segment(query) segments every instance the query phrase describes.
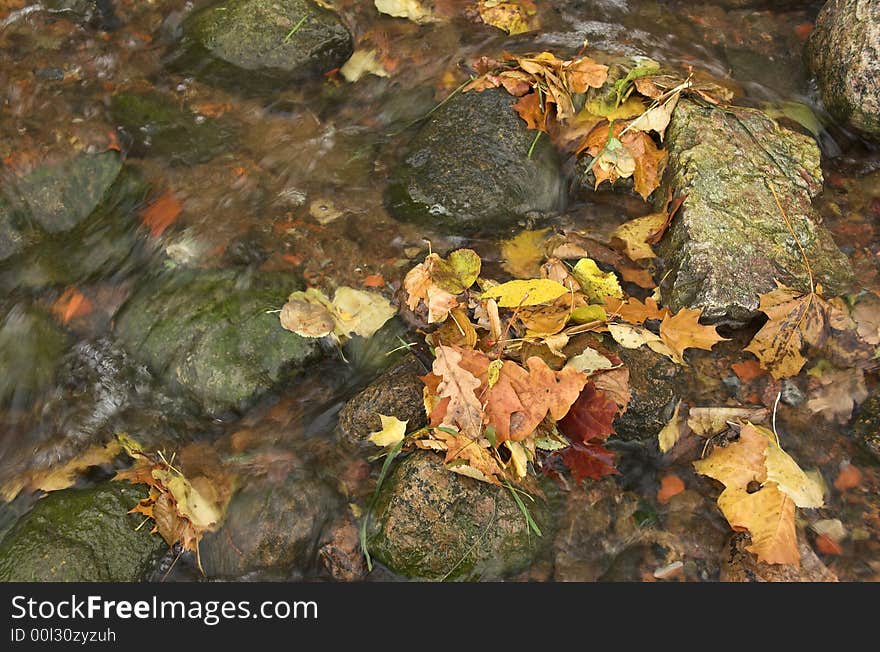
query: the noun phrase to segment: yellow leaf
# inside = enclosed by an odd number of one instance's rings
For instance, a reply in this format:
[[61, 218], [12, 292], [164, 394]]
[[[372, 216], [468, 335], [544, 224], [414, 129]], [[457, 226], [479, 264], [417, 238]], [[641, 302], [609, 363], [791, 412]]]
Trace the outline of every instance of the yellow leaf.
[[679, 417], [679, 413], [682, 402], [680, 399], [675, 408], [671, 418], [658, 435], [658, 444], [661, 452], [665, 453], [672, 449], [681, 437], [681, 425]]
[[587, 258], [581, 258], [572, 270], [572, 274], [580, 285], [586, 297], [594, 303], [604, 304], [605, 297], [623, 298], [623, 293], [618, 280], [614, 272], [601, 272], [594, 260]]
[[161, 469], [153, 469], [152, 476], [166, 488], [174, 498], [179, 514], [188, 519], [197, 530], [208, 530], [219, 522], [222, 517], [221, 511], [207, 499], [182, 475], [171, 470]]
[[789, 455], [779, 447], [772, 431], [752, 424], [746, 424], [742, 429], [753, 428], [768, 439], [765, 464], [768, 482], [773, 482], [794, 501], [795, 505], [802, 508], [819, 508], [824, 505], [823, 490], [822, 484], [815, 479], [807, 475]]
[[752, 481], [763, 483], [767, 476], [765, 467], [766, 451], [769, 443], [768, 439], [753, 428], [742, 428], [739, 439], [725, 447], [716, 447], [708, 458], [694, 462], [694, 468], [699, 473], [713, 478], [721, 482], [727, 487], [745, 490]]
[[540, 25], [536, 18], [536, 10], [533, 0], [506, 1], [492, 0], [482, 0], [477, 4], [480, 16], [484, 23], [494, 26], [512, 35], [518, 34], [538, 29]]
[[332, 312], [332, 304], [321, 291], [310, 287], [307, 291], [300, 291], [292, 293], [282, 309], [280, 319], [282, 327], [304, 337], [312, 338], [323, 337], [332, 333], [336, 325]]
[[569, 290], [559, 283], [548, 279], [534, 279], [530, 280], [518, 280], [506, 282], [491, 288], [482, 294], [481, 299], [496, 299], [500, 307], [511, 308], [522, 306], [532, 306], [550, 302], [569, 292]]
[[718, 500], [719, 507], [727, 520], [736, 529], [747, 529], [753, 542], [745, 548], [757, 556], [760, 561], [773, 564], [799, 564], [800, 554], [798, 549], [794, 515], [795, 505], [791, 498], [779, 489], [775, 483], [769, 482], [755, 492], [750, 494], [744, 489], [725, 489]]
[[655, 257], [655, 253], [648, 242], [655, 234], [666, 229], [669, 221], [669, 216], [666, 211], [662, 211], [628, 221], [620, 226], [612, 232], [612, 237], [617, 239], [624, 244], [624, 252], [631, 260], [636, 261]]
[[544, 246], [551, 229], [540, 229], [542, 230], [523, 231], [512, 239], [503, 241], [501, 245], [501, 256], [503, 260], [502, 267], [514, 277], [522, 279], [534, 278], [540, 275], [540, 266], [545, 257]]
[[510, 463], [512, 464], [516, 477], [523, 478], [526, 476], [528, 459], [526, 450], [522, 443], [509, 440], [503, 443], [511, 453]]
[[672, 352], [672, 359], [679, 364], [684, 364], [683, 354], [686, 348], [696, 348], [710, 351], [716, 343], [728, 340], [718, 335], [714, 326], [706, 326], [699, 324], [699, 319], [702, 313], [702, 309], [693, 309], [683, 308], [673, 316], [668, 315], [663, 318], [660, 328], [660, 337]]
[[347, 82], [355, 82], [362, 78], [365, 74], [372, 74], [379, 77], [388, 77], [388, 73], [378, 58], [377, 53], [375, 49], [366, 50], [362, 49], [357, 49], [339, 71], [340, 73]]
[[593, 304], [575, 308], [571, 313], [570, 317], [570, 321], [577, 324], [582, 324], [605, 321], [607, 318], [607, 311], [601, 306]]
[[612, 368], [614, 366], [612, 362], [593, 348], [587, 347], [583, 352], [569, 359], [565, 366], [574, 368], [578, 371], [590, 374], [600, 370]]
[[693, 407], [689, 410], [687, 424], [694, 433], [703, 437], [711, 437], [725, 431], [729, 428], [729, 422], [740, 422], [744, 421], [759, 422], [765, 420], [768, 415], [768, 410], [764, 408], [707, 407]]
[[368, 438], [369, 441], [378, 446], [383, 447], [392, 446], [403, 440], [408, 422], [399, 420], [396, 417], [379, 414], [382, 428], [378, 431], [372, 432]]
[[425, 6], [425, 3], [419, 0], [374, 0], [375, 7], [381, 13], [400, 18], [405, 18], [420, 24], [426, 23], [435, 22], [436, 18], [433, 14], [430, 9]]
[[385, 297], [378, 293], [363, 291], [343, 286], [336, 289], [333, 300], [334, 316], [336, 323], [335, 332], [340, 335], [348, 336], [354, 334], [363, 337], [370, 337], [398, 312]]
[[643, 113], [630, 124], [630, 129], [644, 132], [653, 131], [659, 135], [662, 142], [667, 127], [679, 98], [680, 93], [676, 93], [666, 101], [659, 105], [649, 109]]
[[607, 326], [609, 332], [614, 340], [623, 347], [629, 349], [636, 349], [646, 344], [660, 341], [660, 337], [643, 327], [624, 323], [609, 323]]

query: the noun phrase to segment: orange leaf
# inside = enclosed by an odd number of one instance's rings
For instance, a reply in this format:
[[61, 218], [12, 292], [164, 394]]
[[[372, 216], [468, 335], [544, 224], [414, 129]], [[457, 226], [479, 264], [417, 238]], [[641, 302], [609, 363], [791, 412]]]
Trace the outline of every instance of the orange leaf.
[[537, 93], [530, 93], [520, 98], [513, 107], [514, 109], [526, 123], [529, 129], [538, 130], [546, 132], [546, 115], [541, 106]]
[[734, 372], [740, 380], [745, 383], [750, 381], [765, 374], [765, 372], [756, 360], [746, 360], [731, 364]]
[[665, 162], [666, 154], [665, 150], [658, 149], [654, 142], [646, 132], [632, 131], [621, 136], [621, 141], [636, 161], [635, 171], [633, 175], [635, 189], [645, 201], [659, 185], [661, 176]]
[[673, 359], [676, 363], [684, 364], [683, 354], [685, 349], [692, 348], [711, 350], [716, 343], [728, 340], [718, 335], [714, 326], [704, 326], [698, 323], [703, 309], [693, 309], [683, 308], [673, 316], [666, 315], [662, 320], [660, 330], [660, 336], [662, 340], [671, 350]]
[[668, 474], [661, 479], [661, 486], [657, 493], [657, 499], [661, 504], [665, 504], [673, 497], [681, 493], [685, 490], [685, 485], [679, 476], [672, 474]]
[[363, 287], [378, 288], [384, 287], [385, 283], [385, 280], [382, 274], [371, 274], [363, 279], [362, 283]]
[[149, 229], [152, 236], [157, 237], [161, 235], [177, 218], [182, 210], [182, 206], [180, 202], [174, 198], [170, 191], [167, 191], [146, 208], [142, 214], [142, 221]]
[[818, 551], [824, 554], [836, 556], [839, 556], [843, 554], [842, 546], [825, 534], [821, 534], [817, 536], [815, 543]]
[[666, 308], [659, 308], [656, 300], [651, 297], [647, 297], [644, 304], [635, 297], [631, 297], [625, 301], [612, 297], [606, 297], [605, 302], [605, 308], [609, 315], [616, 315], [621, 319], [632, 324], [641, 325], [647, 320], [661, 320], [670, 315], [670, 311]]
[[56, 317], [64, 324], [69, 323], [72, 319], [88, 315], [93, 310], [93, 303], [86, 297], [75, 287], [71, 285], [53, 304], [51, 310]]
[[857, 488], [862, 483], [862, 473], [857, 467], [851, 464], [846, 464], [840, 471], [834, 482], [835, 488], [842, 492], [851, 489]]

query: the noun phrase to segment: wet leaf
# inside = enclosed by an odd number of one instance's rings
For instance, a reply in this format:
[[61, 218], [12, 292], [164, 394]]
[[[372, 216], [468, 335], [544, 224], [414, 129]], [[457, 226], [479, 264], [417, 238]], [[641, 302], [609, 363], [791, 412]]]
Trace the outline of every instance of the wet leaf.
[[434, 22], [437, 20], [431, 11], [427, 6], [427, 3], [420, 0], [374, 0], [375, 7], [379, 12], [393, 17], [404, 18], [420, 24]]
[[587, 382], [567, 413], [558, 423], [559, 430], [573, 442], [601, 442], [606, 440], [614, 431], [612, 423], [618, 412], [618, 405], [601, 390], [597, 389], [593, 382]]
[[807, 406], [812, 412], [822, 414], [826, 419], [840, 423], [847, 423], [851, 418], [854, 407], [859, 404], [867, 398], [868, 393], [864, 380], [864, 372], [860, 369], [848, 369], [844, 370], [835, 370], [822, 374], [820, 378], [821, 385], [811, 393]]
[[572, 274], [580, 285], [586, 297], [593, 303], [604, 304], [606, 297], [622, 299], [623, 293], [616, 275], [612, 272], [602, 272], [598, 267], [595, 261], [589, 258], [583, 258], [573, 267]]
[[682, 402], [680, 399], [677, 403], [672, 416], [669, 421], [663, 428], [658, 435], [658, 443], [660, 451], [663, 453], [670, 451], [678, 441], [682, 435], [682, 421], [679, 414]]
[[633, 121], [629, 129], [645, 132], [653, 131], [659, 135], [661, 142], [663, 141], [665, 131], [671, 119], [672, 114], [680, 97], [680, 93], [676, 93], [666, 101], [659, 105], [648, 109]]
[[516, 280], [503, 283], [492, 288], [482, 294], [481, 299], [496, 299], [499, 307], [514, 308], [521, 306], [532, 306], [550, 302], [569, 292], [569, 290], [559, 283], [548, 279], [534, 279], [530, 280]]
[[600, 444], [592, 443], [587, 444], [576, 442], [559, 453], [564, 464], [570, 471], [575, 481], [580, 482], [586, 479], [598, 480], [607, 475], [617, 474], [614, 453]]
[[591, 88], [601, 88], [606, 82], [608, 75], [608, 66], [599, 63], [588, 57], [580, 57], [571, 61], [564, 62], [562, 68], [568, 87], [575, 93], [585, 93]]
[[446, 260], [433, 253], [428, 255], [423, 263], [417, 265], [409, 271], [404, 279], [403, 285], [407, 293], [407, 305], [414, 312], [422, 301], [428, 309], [428, 323], [435, 323], [444, 321], [451, 310], [458, 305], [457, 295], [472, 286], [479, 275], [481, 262], [476, 253], [467, 249], [453, 251]]
[[631, 393], [629, 383], [629, 369], [621, 365], [619, 368], [602, 371], [595, 373], [590, 379], [598, 390], [602, 391], [611, 400], [615, 402], [618, 406], [620, 414], [624, 413], [631, 399]]
[[660, 150], [649, 136], [643, 132], [632, 131], [621, 136], [621, 142], [634, 161], [633, 177], [635, 190], [646, 200], [660, 184], [660, 180], [665, 162], [666, 156], [665, 150]]
[[388, 73], [385, 69], [378, 57], [376, 49], [357, 49], [340, 69], [340, 73], [347, 82], [355, 82], [361, 79], [364, 75], [371, 74], [380, 77], [388, 77]]
[[795, 509], [794, 502], [773, 483], [768, 483], [752, 494], [742, 489], [725, 489], [718, 500], [719, 508], [733, 528], [748, 530], [751, 536], [751, 544], [745, 548], [756, 555], [760, 561], [772, 564], [799, 564], [800, 560], [794, 519]]
[[712, 437], [729, 429], [729, 422], [747, 422], [757, 423], [765, 421], [770, 412], [765, 408], [714, 407], [693, 407], [689, 409], [687, 425], [696, 434], [703, 437]]
[[506, 32], [510, 35], [514, 35], [540, 29], [540, 23], [537, 17], [537, 9], [533, 0], [515, 0], [511, 1], [489, 0], [480, 0], [477, 5], [480, 16], [484, 23], [500, 29]]
[[307, 290], [293, 293], [283, 307], [280, 316], [281, 323], [284, 328], [304, 337], [314, 338], [328, 336], [335, 328], [336, 323], [331, 311], [327, 306], [333, 307], [329, 300], [318, 290], [311, 288]]
[[86, 316], [91, 313], [94, 307], [91, 301], [81, 292], [76, 287], [72, 286], [65, 290], [63, 294], [52, 304], [51, 311], [62, 324], [68, 324], [74, 319]]
[[166, 191], [150, 204], [143, 212], [141, 218], [145, 226], [147, 226], [150, 232], [153, 237], [159, 237], [178, 217], [182, 210], [182, 204], [174, 197], [170, 191]]
[[659, 308], [655, 299], [651, 297], [647, 297], [643, 303], [634, 297], [630, 297], [625, 301], [612, 297], [608, 297], [605, 301], [605, 308], [608, 313], [634, 325], [641, 325], [648, 320], [661, 320], [672, 313], [666, 308]]
[[368, 440], [377, 446], [384, 447], [392, 446], [402, 441], [406, 433], [407, 421], [402, 421], [393, 416], [389, 416], [378, 414], [382, 426], [380, 430], [370, 433]]
[[340, 337], [355, 335], [370, 337], [396, 314], [396, 309], [380, 294], [342, 286], [335, 291], [332, 303], [320, 290], [313, 288], [292, 293], [280, 312], [280, 320], [283, 327], [305, 337], [313, 338], [326, 336], [332, 333]]
[[696, 348], [704, 350], [711, 350], [714, 345], [727, 339], [718, 335], [714, 326], [706, 326], [699, 324], [699, 319], [702, 313], [702, 309], [693, 309], [683, 308], [673, 316], [666, 315], [660, 325], [660, 337], [672, 352], [672, 360], [680, 364], [684, 364], [683, 353], [688, 348]]

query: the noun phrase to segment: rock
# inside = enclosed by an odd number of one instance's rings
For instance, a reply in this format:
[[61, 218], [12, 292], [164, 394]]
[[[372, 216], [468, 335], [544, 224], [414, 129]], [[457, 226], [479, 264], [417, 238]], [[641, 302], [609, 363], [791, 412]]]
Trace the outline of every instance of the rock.
[[200, 272], [192, 270], [177, 270], [146, 282], [121, 309], [116, 325], [117, 337], [128, 352], [145, 364], [171, 387], [183, 386], [198, 398], [207, 412], [216, 413], [243, 408], [250, 400], [279, 381], [289, 377], [318, 356], [317, 340], [303, 338], [282, 328], [276, 314], [267, 314], [266, 310], [283, 305], [289, 293], [301, 286], [295, 277], [282, 274], [252, 277], [235, 270]]
[[126, 130], [133, 140], [131, 156], [157, 156], [173, 165], [192, 165], [205, 162], [225, 151], [234, 143], [235, 135], [231, 128], [212, 118], [204, 118], [198, 122], [195, 115], [174, 106], [162, 96], [156, 93], [138, 93], [125, 92], [114, 95], [111, 101], [111, 113], [114, 120]]
[[863, 446], [880, 462], [880, 391], [874, 390], [857, 410], [851, 426], [853, 436]]
[[91, 489], [69, 489], [50, 493], [16, 524], [0, 543], [0, 581], [41, 581], [131, 582], [144, 580], [152, 570], [167, 546], [158, 534], [152, 535], [149, 527], [137, 528], [143, 518], [126, 512], [148, 493], [140, 487], [121, 482], [108, 482]]
[[838, 582], [836, 574], [826, 567], [806, 542], [799, 542], [800, 557], [800, 566], [792, 565], [770, 564], [758, 561], [753, 554], [745, 550], [750, 541], [748, 533], [740, 533], [732, 536], [724, 550], [722, 559], [720, 580], [724, 582]]
[[352, 36], [333, 12], [321, 8], [308, 0], [225, 0], [195, 11], [184, 21], [181, 47], [174, 57], [173, 66], [186, 68], [207, 80], [220, 83], [234, 80], [249, 82], [293, 82], [341, 67], [353, 52]]
[[767, 183], [771, 182], [809, 260], [815, 280], [831, 296], [845, 292], [853, 278], [849, 263], [820, 221], [810, 201], [822, 188], [819, 150], [813, 139], [780, 127], [763, 113], [751, 109], [737, 108], [723, 111], [682, 100], [676, 109], [666, 135], [668, 160], [659, 197], [688, 195], [658, 249], [666, 268], [661, 287], [665, 304], [675, 311], [685, 307], [703, 309], [704, 321], [741, 327], [758, 315], [759, 295], [775, 288], [775, 280], [802, 290], [809, 290], [808, 275], [799, 249]]
[[[433, 452], [421, 451], [412, 454], [399, 463], [382, 488], [373, 517], [373, 529], [369, 542], [371, 554], [394, 572], [405, 577], [436, 581], [447, 580], [484, 580], [501, 579], [525, 568], [537, 556], [549, 533], [542, 539], [529, 531], [522, 513], [506, 488], [497, 487], [450, 472], [444, 468], [441, 456]], [[544, 531], [548, 518], [541, 500], [528, 503], [532, 516]]]
[[338, 508], [339, 499], [334, 491], [321, 482], [308, 477], [290, 476], [280, 485], [262, 483], [244, 488], [235, 495], [230, 503], [221, 529], [204, 537], [200, 544], [201, 561], [208, 577], [238, 579], [246, 575], [251, 579], [284, 579], [301, 578], [314, 562], [321, 533]]
[[819, 14], [808, 45], [808, 60], [817, 80], [823, 103], [835, 117], [850, 124], [866, 134], [880, 137], [880, 5], [874, 0], [829, 0]]
[[49, 317], [33, 309], [17, 305], [8, 311], [0, 324], [0, 403], [21, 406], [28, 404], [34, 395], [52, 385], [68, 344], [66, 335]]
[[120, 22], [115, 13], [112, 0], [43, 0], [42, 5], [50, 12], [80, 23], [90, 25], [96, 28], [108, 31], [115, 29], [119, 26]]
[[410, 359], [387, 372], [348, 401], [340, 412], [338, 424], [341, 431], [351, 441], [363, 441], [373, 432], [381, 429], [381, 422], [378, 415], [392, 416], [407, 422], [407, 431], [411, 432], [424, 427], [427, 423], [423, 399], [424, 384], [417, 376], [427, 373], [416, 358]]
[[335, 581], [346, 582], [358, 581], [364, 578], [368, 571], [363, 553], [361, 549], [358, 526], [348, 518], [342, 518], [332, 526], [328, 542], [319, 549], [318, 554], [326, 570]]
[[512, 224], [528, 215], [559, 211], [565, 206], [565, 189], [556, 152], [546, 135], [537, 140], [531, 158], [527, 155], [535, 140], [535, 132], [530, 130], [512, 108], [517, 99], [502, 90], [462, 93], [436, 111], [414, 138], [402, 163], [393, 171], [387, 195], [390, 210], [397, 219], [442, 227], [456, 234], [497, 228]]
[[618, 416], [613, 424], [618, 438], [626, 440], [654, 440], [670, 418], [679, 394], [677, 392], [680, 369], [666, 357], [647, 348], [629, 349], [618, 347], [615, 351], [623, 361], [629, 371], [631, 399], [624, 414]]

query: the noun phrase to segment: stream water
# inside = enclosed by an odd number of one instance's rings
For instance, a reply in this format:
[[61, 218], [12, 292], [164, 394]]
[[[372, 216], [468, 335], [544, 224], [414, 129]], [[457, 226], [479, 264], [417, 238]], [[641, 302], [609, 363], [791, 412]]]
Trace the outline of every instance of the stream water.
[[[367, 463], [365, 453], [332, 435], [340, 405], [389, 365], [388, 352], [413, 335], [401, 330], [369, 342], [356, 341], [290, 382], [277, 387], [246, 413], [208, 417], [134, 367], [113, 344], [114, 316], [141, 278], [157, 268], [247, 268], [300, 274], [307, 284], [329, 291], [340, 285], [378, 285], [390, 298], [406, 271], [429, 251], [464, 245], [476, 249], [490, 267], [498, 258], [503, 231], [462, 240], [394, 220], [382, 200], [388, 173], [423, 117], [465, 80], [478, 56], [549, 49], [570, 57], [583, 47], [646, 56], [729, 80], [742, 104], [780, 109], [793, 117], [792, 102], [807, 106], [827, 124], [820, 137], [827, 185], [815, 205], [866, 287], [876, 285], [880, 247], [880, 152], [825, 116], [800, 53], [821, 3], [791, 3], [796, 8], [725, 10], [724, 3], [627, 0], [539, 1], [543, 30], [512, 37], [465, 18], [423, 26], [377, 14], [371, 1], [334, 2], [356, 38], [379, 47], [390, 75], [348, 83], [338, 74], [260, 92], [237, 90], [233, 84], [208, 84], [169, 70], [165, 63], [178, 25], [192, 3], [181, 0], [118, 0], [103, 3], [90, 21], [18, 0], [0, 0], [1, 183], [76, 153], [121, 149], [151, 187], [147, 206], [163, 196], [180, 208], [170, 223], [151, 222], [136, 262], [105, 276], [66, 277], [63, 283], [37, 283], [21, 270], [3, 269], [0, 280], [8, 305], [42, 307], [56, 314], [70, 338], [64, 364], [50, 386], [16, 391], [16, 376], [3, 380], [11, 397], [0, 409], [0, 482], [67, 459], [124, 424], [132, 436], [170, 448], [208, 444], [226, 459], [249, 456], [258, 475], [282, 480], [291, 468], [304, 469], [340, 488], [347, 499], [320, 504], [329, 525], [370, 495], [378, 468]], [[830, 489], [823, 515], [841, 521], [849, 536], [840, 549], [821, 558], [843, 580], [880, 578], [880, 504], [876, 463], [851, 440], [847, 427], [812, 415], [793, 383], [743, 387], [731, 370], [748, 335], [693, 356], [682, 398], [696, 405], [723, 405], [731, 400], [769, 404], [782, 392], [776, 415], [784, 446], [804, 468], [819, 468], [830, 486], [849, 461], [863, 470], [862, 490], [848, 493]], [[617, 489], [638, 495], [645, 522], [673, 523], [668, 507], [655, 499], [660, 477], [674, 471], [700, 493], [711, 494], [710, 484], [695, 477], [687, 460], [660, 460], [641, 446], [622, 446]], [[212, 125], [193, 140], [164, 141], [119, 129], [112, 98], [122, 92], [152, 93], [199, 124]], [[553, 225], [606, 234], [621, 222], [646, 213], [645, 204], [629, 192], [574, 193], [567, 211]], [[611, 546], [600, 561], [594, 552], [566, 551], [569, 567], [594, 563], [604, 579], [649, 579], [663, 560], [647, 542], [642, 547]], [[37, 499], [24, 495], [0, 507], [0, 535]], [[551, 552], [521, 577], [525, 579], [564, 579]], [[722, 539], [728, 527], [708, 501], [695, 497], [695, 510]], [[198, 580], [194, 564], [183, 559], [167, 576], [169, 580]], [[108, 477], [107, 467], [78, 479], [81, 487]], [[687, 571], [687, 579], [717, 579], [716, 570]], [[87, 310], [70, 304], [72, 288], [86, 299]], [[317, 560], [307, 577], [327, 576]], [[155, 577], [166, 576], [172, 555]], [[46, 258], [66, 255], [56, 248]], [[373, 577], [390, 578], [381, 568]]]

